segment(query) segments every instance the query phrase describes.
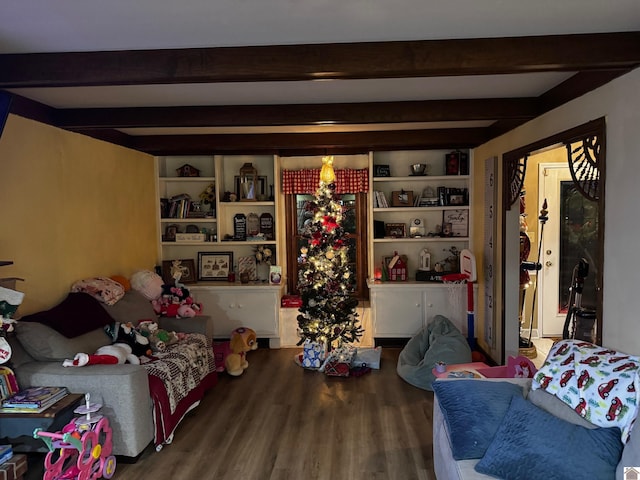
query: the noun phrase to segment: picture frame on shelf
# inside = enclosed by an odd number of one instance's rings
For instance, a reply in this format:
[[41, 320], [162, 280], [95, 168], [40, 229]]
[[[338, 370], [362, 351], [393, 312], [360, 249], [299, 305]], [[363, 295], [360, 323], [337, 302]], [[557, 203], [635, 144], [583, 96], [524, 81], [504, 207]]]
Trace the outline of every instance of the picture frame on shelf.
[[162, 241], [165, 242], [175, 242], [176, 240], [176, 235], [179, 231], [179, 226], [176, 224], [170, 224], [165, 227], [165, 232], [163, 236], [162, 237]]
[[181, 262], [177, 265], [181, 268], [182, 274], [178, 281], [182, 283], [196, 283], [196, 271], [194, 259], [180, 259], [178, 260], [162, 260], [162, 276], [163, 280], [166, 285], [174, 285], [176, 281], [172, 273], [172, 269], [174, 266], [174, 262]]
[[413, 191], [400, 190], [402, 191], [392, 191], [391, 203], [392, 207], [413, 207]]
[[280, 285], [282, 282], [282, 267], [278, 265], [271, 265], [270, 267], [269, 278], [269, 283], [272, 285]]
[[385, 237], [400, 238], [406, 238], [406, 223], [385, 223]]
[[227, 281], [228, 279], [229, 272], [231, 272], [233, 267], [233, 252], [229, 251], [230, 252], [198, 252], [198, 281]]
[[374, 165], [374, 177], [389, 177], [391, 176], [390, 171], [390, 166], [388, 165]]
[[443, 235], [446, 223], [450, 225], [451, 234], [445, 236], [458, 237], [468, 237], [469, 219], [469, 209], [456, 209], [452, 210], [443, 210]]
[[[256, 195], [258, 202], [262, 198], [266, 199], [267, 176], [257, 176], [257, 190]], [[241, 176], [237, 174], [234, 178], [234, 186], [235, 190], [234, 190], [237, 200], [241, 198], [240, 194]]]
[[452, 193], [448, 195], [448, 205], [452, 206], [461, 205], [466, 205], [466, 201], [465, 196], [464, 194], [456, 193]]

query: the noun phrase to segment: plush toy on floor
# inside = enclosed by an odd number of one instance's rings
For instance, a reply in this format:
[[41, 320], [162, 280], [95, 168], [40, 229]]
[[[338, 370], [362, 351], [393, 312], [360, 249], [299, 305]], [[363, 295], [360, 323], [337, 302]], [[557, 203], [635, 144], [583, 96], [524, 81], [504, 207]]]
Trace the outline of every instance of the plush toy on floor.
[[249, 328], [241, 327], [234, 330], [231, 335], [231, 340], [228, 342], [222, 342], [214, 344], [214, 351], [217, 371], [221, 372], [225, 369], [231, 376], [240, 376], [249, 365], [246, 359], [246, 352], [257, 349], [258, 345], [255, 331]]

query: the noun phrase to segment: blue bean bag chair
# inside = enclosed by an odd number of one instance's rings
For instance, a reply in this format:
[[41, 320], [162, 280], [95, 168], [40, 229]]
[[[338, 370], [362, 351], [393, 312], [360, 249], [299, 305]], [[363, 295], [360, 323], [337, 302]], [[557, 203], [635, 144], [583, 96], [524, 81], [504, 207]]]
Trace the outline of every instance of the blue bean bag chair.
[[437, 361], [442, 361], [448, 364], [466, 363], [471, 362], [471, 350], [466, 339], [455, 325], [447, 318], [441, 315], [436, 315], [431, 322], [409, 341], [400, 353], [397, 364], [397, 374], [410, 384], [419, 388], [432, 391], [432, 383], [435, 379], [432, 371]]

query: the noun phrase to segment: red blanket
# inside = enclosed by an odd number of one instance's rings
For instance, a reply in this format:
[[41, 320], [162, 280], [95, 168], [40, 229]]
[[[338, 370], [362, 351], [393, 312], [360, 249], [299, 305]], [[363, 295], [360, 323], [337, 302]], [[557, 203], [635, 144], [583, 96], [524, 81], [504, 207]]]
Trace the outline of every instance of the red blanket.
[[156, 447], [171, 441], [174, 431], [186, 413], [198, 405], [207, 390], [217, 384], [217, 376], [211, 344], [207, 340], [205, 336], [200, 334], [188, 334], [184, 340], [168, 347], [166, 351], [157, 354], [155, 360], [144, 365], [147, 370], [150, 390], [154, 411], [155, 433], [154, 443]]

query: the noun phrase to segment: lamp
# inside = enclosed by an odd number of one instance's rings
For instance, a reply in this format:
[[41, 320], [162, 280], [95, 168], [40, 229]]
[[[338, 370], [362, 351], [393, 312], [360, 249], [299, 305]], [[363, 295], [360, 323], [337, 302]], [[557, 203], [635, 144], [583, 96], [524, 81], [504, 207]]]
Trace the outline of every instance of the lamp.
[[256, 190], [258, 179], [257, 169], [250, 163], [245, 163], [240, 169], [240, 201], [256, 201], [257, 197], [257, 193]]

